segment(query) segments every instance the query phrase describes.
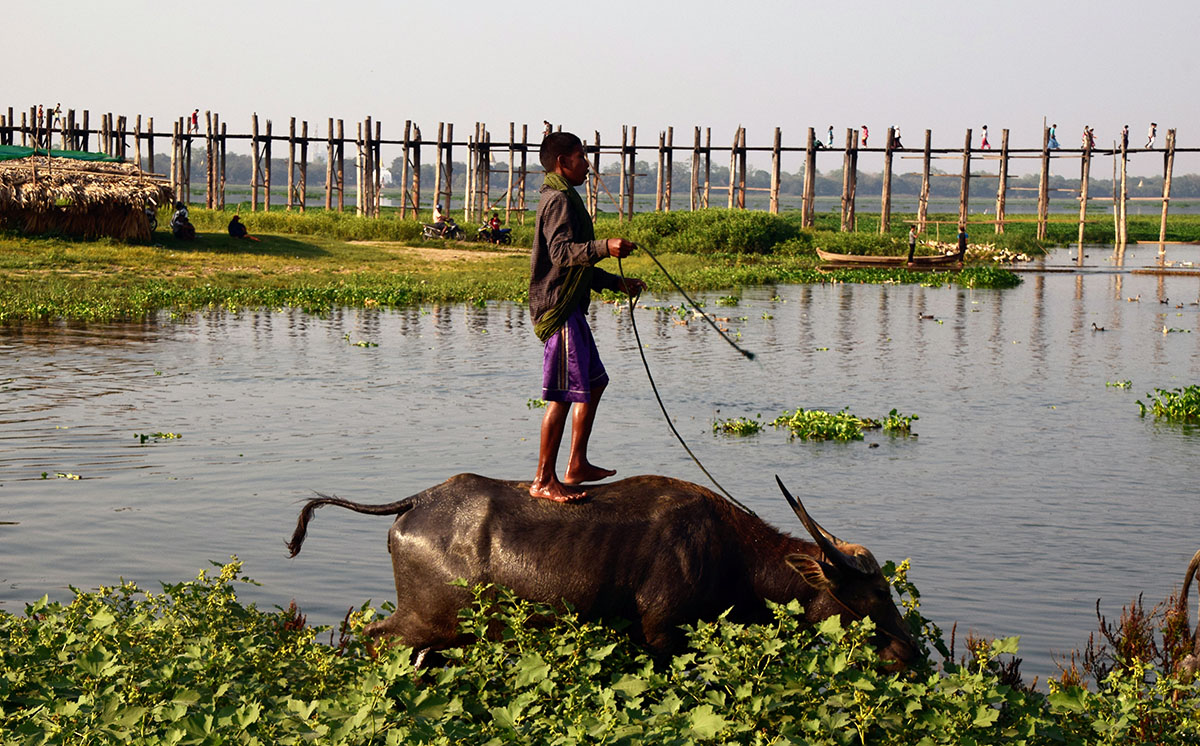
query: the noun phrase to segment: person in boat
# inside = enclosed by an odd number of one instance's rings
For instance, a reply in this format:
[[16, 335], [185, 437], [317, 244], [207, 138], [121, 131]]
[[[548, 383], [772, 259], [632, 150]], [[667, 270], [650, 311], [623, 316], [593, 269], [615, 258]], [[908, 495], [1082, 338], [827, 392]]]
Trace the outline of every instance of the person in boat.
[[[540, 145], [539, 159], [547, 176], [540, 190], [531, 258], [529, 305], [536, 335], [543, 343], [543, 399], [548, 403], [541, 427], [537, 471], [528, 491], [532, 497], [571, 503], [586, 498], [586, 493], [573, 485], [611, 477], [616, 471], [595, 466], [588, 461], [587, 448], [598, 404], [609, 379], [598, 353], [586, 316], [592, 290], [613, 290], [635, 296], [646, 288], [641, 280], [614, 275], [593, 266], [606, 257], [625, 258], [637, 246], [622, 238], [596, 239], [590, 214], [575, 188], [584, 183], [589, 168], [582, 142], [575, 134], [560, 131], [549, 134]], [[562, 481], [557, 477], [556, 462], [567, 418], [573, 406], [570, 458]]]
[[968, 235], [965, 223], [960, 223], [958, 227], [957, 244], [959, 260], [961, 261], [967, 250]]
[[917, 233], [915, 224], [910, 225], [908, 236], [908, 247], [907, 264], [911, 266], [914, 258], [915, 248], [917, 240]]
[[195, 238], [196, 234], [195, 227], [190, 223], [187, 206], [181, 201], [175, 202], [175, 211], [170, 222], [170, 227], [174, 237], [183, 240], [191, 240]]
[[249, 235], [246, 226], [240, 220], [240, 216], [235, 214], [230, 221], [227, 229], [230, 236], [239, 239], [247, 239], [253, 241], [260, 241], [256, 237]]

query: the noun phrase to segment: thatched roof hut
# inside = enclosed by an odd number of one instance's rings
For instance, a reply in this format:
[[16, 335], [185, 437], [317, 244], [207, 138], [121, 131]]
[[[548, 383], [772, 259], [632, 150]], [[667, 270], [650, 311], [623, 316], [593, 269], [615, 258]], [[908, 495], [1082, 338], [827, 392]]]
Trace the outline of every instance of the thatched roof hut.
[[31, 149], [0, 145], [0, 228], [14, 229], [31, 234], [54, 233], [91, 238], [107, 236], [122, 240], [151, 240], [151, 235], [145, 210], [171, 203], [172, 191], [163, 177], [145, 173], [135, 165], [112, 161], [96, 154], [38, 150], [35, 154]]

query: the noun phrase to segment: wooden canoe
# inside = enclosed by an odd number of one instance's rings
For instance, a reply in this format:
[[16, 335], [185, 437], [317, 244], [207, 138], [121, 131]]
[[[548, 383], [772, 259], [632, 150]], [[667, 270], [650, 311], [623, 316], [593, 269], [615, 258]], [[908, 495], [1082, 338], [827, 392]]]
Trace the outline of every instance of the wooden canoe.
[[[878, 267], [905, 267], [907, 255], [891, 256], [840, 254], [828, 252], [818, 248], [817, 252], [819, 257], [824, 261], [845, 266]], [[922, 256], [914, 256], [912, 263], [914, 267], [952, 267], [962, 264], [962, 254], [952, 254], [950, 255]]]

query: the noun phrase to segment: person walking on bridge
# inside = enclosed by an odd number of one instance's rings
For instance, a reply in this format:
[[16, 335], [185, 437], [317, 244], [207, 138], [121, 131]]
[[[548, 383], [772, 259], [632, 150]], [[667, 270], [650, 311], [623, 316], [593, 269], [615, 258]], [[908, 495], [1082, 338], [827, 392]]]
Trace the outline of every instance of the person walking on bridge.
[[1151, 122], [1148, 129], [1148, 139], [1145, 148], [1153, 150], [1157, 131], [1156, 128], [1157, 126], [1155, 122]]

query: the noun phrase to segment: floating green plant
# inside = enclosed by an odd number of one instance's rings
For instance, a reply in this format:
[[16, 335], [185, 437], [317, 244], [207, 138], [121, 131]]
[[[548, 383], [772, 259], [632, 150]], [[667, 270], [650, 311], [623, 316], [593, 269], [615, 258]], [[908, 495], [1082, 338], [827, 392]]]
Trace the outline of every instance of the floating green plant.
[[180, 439], [184, 436], [180, 434], [171, 432], [156, 432], [149, 434], [141, 434], [135, 433], [134, 437], [139, 439], [141, 443], [145, 443], [150, 440], [167, 440]]
[[739, 418], [722, 419], [718, 419], [713, 422], [713, 433], [740, 436], [751, 435], [760, 432], [764, 426], [758, 418], [753, 418], [737, 417]]
[[728, 295], [730, 296], [721, 296], [717, 298], [716, 305], [721, 306], [738, 306], [741, 300], [736, 296]]
[[536, 408], [543, 408], [547, 406], [547, 402], [539, 398], [531, 398], [527, 400], [527, 408], [531, 409]]
[[864, 420], [844, 410], [835, 413], [819, 410], [806, 410], [799, 408], [794, 411], [786, 411], [770, 423], [777, 428], [788, 428], [792, 438], [799, 438], [807, 440], [838, 440], [843, 441], [863, 439]]
[[1185, 422], [1200, 422], [1200, 385], [1191, 385], [1185, 388], [1167, 389], [1155, 389], [1154, 393], [1145, 395], [1152, 400], [1148, 406], [1139, 399], [1137, 403], [1143, 416], [1150, 411], [1157, 417], [1172, 421]]
[[1125, 380], [1123, 381], [1110, 381], [1105, 383], [1106, 387], [1110, 387], [1122, 389], [1129, 389], [1132, 385], [1132, 380]]
[[885, 431], [907, 435], [915, 435], [911, 430], [911, 426], [912, 422], [919, 419], [918, 414], [905, 415], [899, 414], [897, 409], [893, 408], [883, 420], [882, 426]]

